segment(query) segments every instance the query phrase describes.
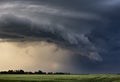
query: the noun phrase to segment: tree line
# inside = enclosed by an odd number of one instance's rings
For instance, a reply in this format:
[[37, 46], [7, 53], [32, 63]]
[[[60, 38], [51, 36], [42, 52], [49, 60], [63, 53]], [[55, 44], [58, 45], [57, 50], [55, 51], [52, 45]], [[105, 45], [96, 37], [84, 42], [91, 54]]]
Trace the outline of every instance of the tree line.
[[40, 70], [33, 72], [27, 72], [23, 70], [10, 70], [6, 71], [0, 71], [0, 74], [38, 74], [51, 75], [58, 75], [56, 74], [60, 75], [58, 74], [65, 75], [67, 74], [68, 75], [71, 73], [58, 72], [44, 72]]

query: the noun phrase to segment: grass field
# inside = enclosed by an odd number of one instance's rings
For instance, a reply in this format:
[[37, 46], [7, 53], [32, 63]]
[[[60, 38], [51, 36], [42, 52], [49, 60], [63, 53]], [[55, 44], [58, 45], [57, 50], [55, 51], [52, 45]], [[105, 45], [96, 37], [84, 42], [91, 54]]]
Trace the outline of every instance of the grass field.
[[114, 74], [108, 75], [102, 74], [98, 75], [94, 74], [95, 75], [0, 75], [0, 82], [120, 82], [120, 75], [112, 75]]

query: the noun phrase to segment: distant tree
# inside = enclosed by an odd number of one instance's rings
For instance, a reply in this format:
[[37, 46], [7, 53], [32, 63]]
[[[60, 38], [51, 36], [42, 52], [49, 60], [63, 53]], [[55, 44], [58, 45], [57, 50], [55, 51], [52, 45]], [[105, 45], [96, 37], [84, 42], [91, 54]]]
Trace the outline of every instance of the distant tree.
[[69, 74], [71, 73], [58, 72], [52, 73], [54, 72], [49, 72], [47, 73], [40, 70], [39, 70], [36, 72], [26, 72], [23, 70], [9, 70], [7, 71], [1, 71], [0, 74], [47, 74], [51, 75], [56, 74], [61, 74], [61, 75], [65, 74]]
[[20, 72], [20, 74], [24, 74], [24, 70], [19, 70]]
[[8, 72], [6, 73], [10, 74], [14, 74], [14, 71], [12, 70], [8, 70]]
[[1, 71], [0, 74], [8, 74], [8, 72], [6, 71]]
[[55, 73], [51, 72], [48, 72], [49, 75], [50, 73], [50, 75]]
[[15, 70], [15, 74], [24, 74], [25, 73], [24, 70]]
[[39, 69], [38, 74], [42, 74], [43, 72], [40, 70]]
[[47, 73], [40, 70], [34, 73], [37, 74], [45, 74]]

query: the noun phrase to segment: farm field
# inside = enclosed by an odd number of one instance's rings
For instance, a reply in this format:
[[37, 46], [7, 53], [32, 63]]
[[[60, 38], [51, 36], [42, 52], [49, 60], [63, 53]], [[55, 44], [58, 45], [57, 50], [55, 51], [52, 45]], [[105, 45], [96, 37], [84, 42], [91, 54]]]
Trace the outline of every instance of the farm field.
[[111, 74], [110, 76], [110, 74], [106, 74], [105, 76], [105, 74], [101, 74], [97, 75], [98, 74], [88, 75], [17, 75], [13, 74], [15, 75], [9, 75], [11, 74], [5, 75], [4, 74], [2, 75], [1, 73], [0, 78], [0, 82], [120, 82], [120, 75]]

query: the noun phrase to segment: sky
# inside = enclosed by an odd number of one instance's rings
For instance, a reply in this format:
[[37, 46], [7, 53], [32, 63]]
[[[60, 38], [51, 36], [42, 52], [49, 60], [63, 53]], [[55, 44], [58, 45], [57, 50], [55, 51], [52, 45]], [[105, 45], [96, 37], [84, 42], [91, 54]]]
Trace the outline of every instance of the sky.
[[120, 1], [118, 0], [0, 0], [0, 70], [21, 69], [28, 71], [34, 71], [39, 70], [56, 72], [56, 71], [60, 72], [83, 73], [120, 73], [120, 37], [119, 39], [120, 33], [120, 27], [119, 29], [120, 23], [120, 5], [119, 7]]

